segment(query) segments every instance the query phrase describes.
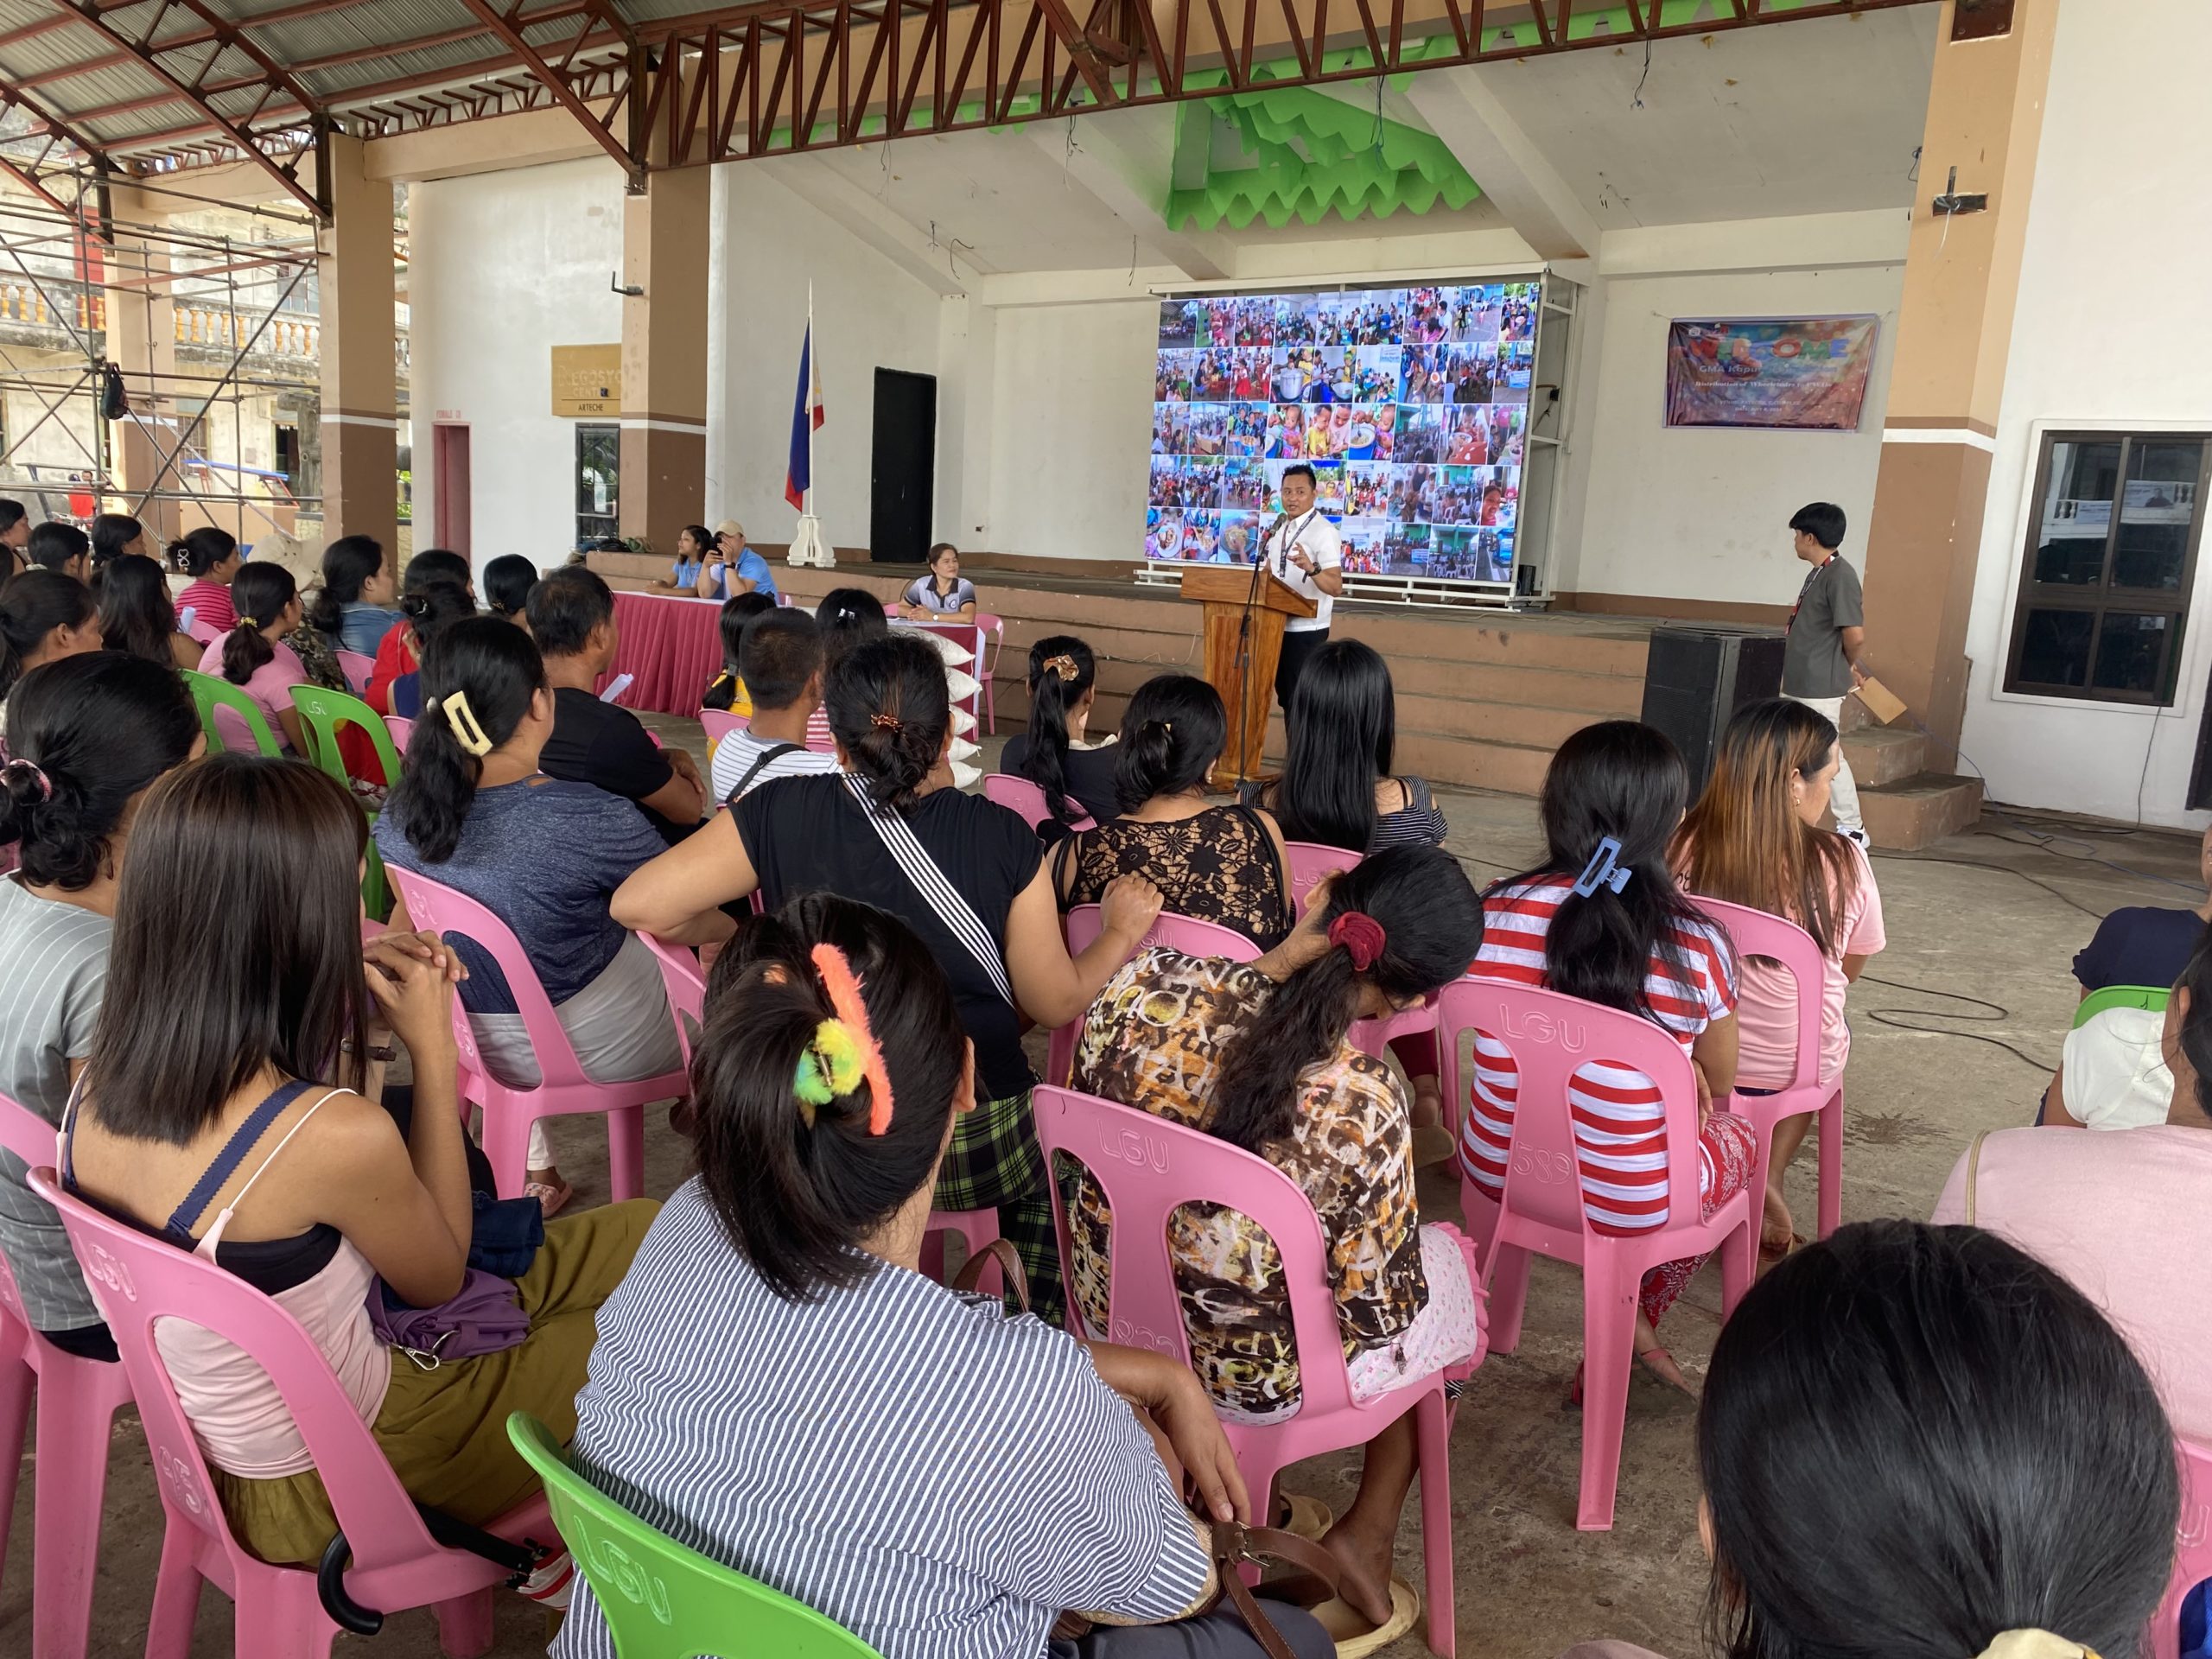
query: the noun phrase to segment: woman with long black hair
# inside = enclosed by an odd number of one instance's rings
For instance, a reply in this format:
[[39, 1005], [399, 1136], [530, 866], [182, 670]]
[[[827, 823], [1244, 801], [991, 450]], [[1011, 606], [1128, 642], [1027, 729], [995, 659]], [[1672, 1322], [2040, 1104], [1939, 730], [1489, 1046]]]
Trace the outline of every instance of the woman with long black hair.
[[1118, 813], [1115, 786], [1118, 734], [1110, 733], [1095, 745], [1087, 739], [1087, 723], [1095, 704], [1096, 666], [1092, 649], [1077, 636], [1057, 635], [1042, 638], [1030, 650], [1027, 671], [1030, 701], [1027, 730], [1010, 738], [1001, 753], [1000, 770], [1030, 780], [1044, 791], [1048, 810], [1056, 823], [1065, 827], [1085, 817], [1102, 823]]
[[105, 649], [126, 652], [176, 669], [198, 668], [204, 648], [178, 629], [176, 612], [163, 570], [154, 559], [131, 553], [119, 555], [103, 569], [99, 593], [99, 622]]
[[[1325, 1240], [1355, 1398], [1363, 1402], [1479, 1355], [1481, 1332], [1467, 1255], [1455, 1230], [1420, 1224], [1408, 1099], [1389, 1066], [1351, 1046], [1352, 1022], [1403, 1011], [1463, 975], [1484, 940], [1483, 906], [1458, 861], [1438, 849], [1402, 848], [1376, 855], [1336, 878], [1291, 938], [1254, 964], [1194, 957], [1160, 946], [1141, 952], [1111, 978], [1085, 1018], [1072, 1076], [1076, 1088], [1194, 1127], [1267, 1160], [1292, 1178], [1312, 1200]], [[1289, 1306], [1274, 1244], [1254, 1222], [1217, 1205], [1194, 1205], [1179, 1212], [1170, 1243], [1190, 1319], [1193, 1362], [1220, 1412], [1239, 1421], [1265, 1422], [1295, 1411], [1300, 1391]], [[1415, 1464], [1414, 1422], [1408, 1414], [1370, 1442], [1358, 1499], [1325, 1541], [1344, 1569], [1344, 1599], [1377, 1624], [1390, 1616], [1390, 1551]], [[1085, 1177], [1068, 1207], [1074, 1299], [1090, 1331], [1106, 1329], [1111, 1220], [1102, 1192]]]
[[1395, 690], [1387, 664], [1379, 653], [1360, 640], [1334, 640], [1314, 653], [1300, 675], [1286, 717], [1287, 752], [1280, 775], [1245, 785], [1243, 798], [1273, 812], [1286, 838], [1364, 853], [1397, 845], [1440, 845], [1449, 830], [1424, 779], [1395, 775]]
[[[650, 950], [609, 915], [608, 899], [624, 880], [664, 849], [665, 842], [629, 801], [582, 783], [552, 779], [539, 770], [539, 758], [556, 721], [540, 652], [526, 632], [493, 617], [472, 617], [448, 624], [429, 638], [419, 677], [420, 709], [398, 779], [374, 828], [384, 860], [476, 899], [505, 922], [531, 963], [588, 1075], [607, 1083], [660, 1076], [681, 1069], [682, 1058], [663, 983]], [[472, 974], [460, 993], [483, 1056], [503, 1082], [525, 1088], [539, 1079], [537, 1062], [505, 976], [474, 941], [456, 946]], [[571, 1196], [542, 1136], [533, 1134], [527, 1186], [551, 1214]], [[708, 910], [664, 932], [673, 942], [694, 944], [728, 939], [734, 925], [720, 911]]]
[[340, 537], [325, 548], [321, 563], [322, 579], [308, 620], [337, 648], [374, 658], [385, 635], [402, 618], [394, 605], [400, 581], [395, 564], [380, 543], [365, 534]]
[[1217, 804], [1207, 798], [1207, 778], [1224, 746], [1228, 719], [1221, 697], [1207, 682], [1188, 675], [1156, 675], [1138, 690], [1124, 712], [1116, 753], [1116, 792], [1122, 815], [1061, 842], [1052, 855], [1053, 877], [1063, 909], [1097, 902], [1109, 884], [1126, 875], [1141, 875], [1159, 887], [1166, 910], [1230, 927], [1267, 950], [1287, 938], [1296, 920], [1282, 833], [1267, 812], [1240, 803]]
[[[1698, 1422], [1699, 1528], [1711, 1560], [1707, 1651], [1719, 1659], [1802, 1659], [1848, 1654], [1898, 1659], [2091, 1659], [2149, 1652], [2144, 1633], [2165, 1587], [2181, 1516], [2173, 1435], [2148, 1375], [2120, 1332], [2052, 1268], [1992, 1232], [1894, 1220], [1854, 1224], [1780, 1262], [1749, 1291], [1717, 1338]], [[1653, 1659], [1643, 1648], [1605, 1641], [1574, 1647], [1562, 1659]]]
[[85, 583], [35, 566], [0, 582], [0, 709], [3, 709], [13, 688], [27, 672], [46, 663], [102, 648], [102, 637], [97, 608]]
[[[1681, 891], [1668, 859], [1669, 843], [1684, 815], [1688, 779], [1680, 755], [1663, 734], [1636, 721], [1596, 723], [1572, 735], [1553, 756], [1540, 802], [1547, 856], [1534, 869], [1497, 883], [1484, 896], [1485, 934], [1473, 974], [1557, 992], [1639, 1016], [1670, 1033], [1691, 1058], [1699, 1089], [1701, 1201], [1707, 1214], [1751, 1184], [1756, 1159], [1756, 1134], [1748, 1121], [1722, 1110], [1736, 1077], [1738, 967], [1726, 935]], [[1578, 1071], [1574, 1126], [1586, 1217], [1596, 1232], [1632, 1236], [1669, 1221], [1664, 1103], [1656, 1084], [1641, 1073], [1592, 1062]], [[1511, 1147], [1517, 1071], [1510, 1049], [1492, 1033], [1478, 1033], [1474, 1087], [1463, 1128], [1461, 1157], [1465, 1175], [1493, 1196], [1502, 1193]], [[1694, 1392], [1656, 1335], [1656, 1325], [1704, 1259], [1701, 1255], [1654, 1268], [1641, 1286], [1634, 1344], [1645, 1366], [1675, 1387]]]
[[[119, 883], [106, 994], [58, 1160], [63, 1184], [119, 1218], [202, 1257], [272, 1297], [306, 1329], [411, 1497], [479, 1526], [514, 1506], [537, 1485], [505, 1432], [511, 1410], [530, 1410], [567, 1438], [592, 1344], [596, 1308], [620, 1281], [658, 1206], [646, 1199], [606, 1206], [552, 1225], [517, 1292], [530, 1329], [515, 1348], [425, 1368], [396, 1353], [375, 1334], [368, 1299], [386, 1291], [413, 1307], [436, 1307], [462, 1288], [474, 1223], [450, 1006], [460, 963], [435, 936], [391, 932], [364, 946], [358, 888], [367, 827], [345, 788], [315, 767], [229, 753], [175, 771], [148, 794]], [[264, 1561], [314, 1564], [339, 1529], [298, 1428], [265, 1374], [228, 1341], [175, 1326], [159, 1338], [234, 1535]], [[415, 1091], [404, 1128], [381, 1102], [395, 1038], [409, 1051]]]
[[196, 623], [219, 633], [227, 632], [235, 623], [235, 606], [231, 587], [245, 562], [245, 553], [233, 536], [215, 525], [201, 525], [167, 548], [168, 559], [192, 579], [175, 597], [180, 617], [190, 610]]

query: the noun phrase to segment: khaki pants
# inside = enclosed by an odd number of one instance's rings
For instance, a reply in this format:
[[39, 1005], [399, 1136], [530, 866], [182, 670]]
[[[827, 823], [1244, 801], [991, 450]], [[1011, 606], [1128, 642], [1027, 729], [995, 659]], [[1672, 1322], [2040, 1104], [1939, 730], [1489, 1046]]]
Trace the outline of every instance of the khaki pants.
[[[544, 1245], [517, 1287], [531, 1325], [525, 1339], [512, 1349], [423, 1369], [402, 1352], [392, 1352], [391, 1383], [372, 1431], [410, 1497], [480, 1526], [519, 1503], [537, 1486], [537, 1478], [512, 1446], [505, 1427], [508, 1414], [520, 1408], [541, 1419], [564, 1445], [576, 1431], [575, 1397], [585, 1381], [599, 1307], [618, 1287], [660, 1206], [656, 1200], [638, 1199], [594, 1209], [547, 1224]], [[314, 1565], [339, 1527], [320, 1478], [314, 1471], [275, 1479], [251, 1479], [214, 1471], [215, 1482], [232, 1531], [247, 1548], [266, 1562]]]
[[[1838, 741], [1838, 766], [1832, 789], [1832, 810], [1838, 831], [1863, 833], [1863, 823], [1855, 779]], [[1836, 724], [1840, 734], [1840, 714], [1845, 697], [1821, 698], [1797, 696], [1785, 693], [1785, 696], [1820, 713]]]

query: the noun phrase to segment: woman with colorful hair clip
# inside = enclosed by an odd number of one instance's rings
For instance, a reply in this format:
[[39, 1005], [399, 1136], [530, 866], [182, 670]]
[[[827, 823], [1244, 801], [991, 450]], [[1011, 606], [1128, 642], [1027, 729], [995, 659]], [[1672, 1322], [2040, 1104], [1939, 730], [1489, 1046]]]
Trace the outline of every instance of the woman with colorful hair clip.
[[[919, 1260], [941, 1161], [977, 1094], [977, 1062], [951, 982], [922, 938], [891, 912], [817, 891], [749, 924], [715, 964], [693, 1067], [697, 1173], [672, 1193], [616, 1296], [601, 1310], [590, 1379], [578, 1399], [577, 1468], [616, 1500], [687, 1544], [816, 1609], [889, 1659], [1041, 1655], [1063, 1611], [1090, 1609], [1100, 1627], [1049, 1650], [1084, 1659], [1261, 1659], [1260, 1642], [1235, 1614], [1198, 1612], [1214, 1591], [1204, 1522], [1246, 1519], [1249, 1504], [1224, 1432], [1195, 1376], [1167, 1356], [1072, 1337], [927, 1278]], [[588, 1586], [552, 1646], [554, 1659], [613, 1659], [611, 1635]], [[1266, 1614], [1300, 1659], [1333, 1655], [1321, 1627], [1300, 1610], [1268, 1603]]]

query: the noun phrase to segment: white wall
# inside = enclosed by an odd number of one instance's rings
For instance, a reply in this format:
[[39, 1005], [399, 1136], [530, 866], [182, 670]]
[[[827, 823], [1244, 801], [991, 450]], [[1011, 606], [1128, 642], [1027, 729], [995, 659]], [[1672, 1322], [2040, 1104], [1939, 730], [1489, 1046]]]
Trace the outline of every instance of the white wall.
[[2183, 807], [2212, 659], [2212, 563], [2201, 549], [2173, 709], [2154, 712], [2139, 707], [2008, 696], [2001, 692], [2042, 430], [2055, 427], [2212, 429], [2212, 337], [2197, 315], [2212, 260], [2212, 219], [2199, 210], [2203, 186], [2196, 159], [2212, 150], [2212, 107], [2202, 92], [2212, 75], [2212, 35], [2197, 0], [2139, 0], [2126, 7], [2061, 7], [1967, 644], [1974, 666], [1961, 747], [1999, 801], [2136, 820], [2157, 823], [2202, 827], [2208, 817]]
[[622, 180], [609, 162], [582, 161], [415, 184], [410, 191], [414, 521], [417, 546], [430, 545], [437, 520], [433, 429], [436, 421], [454, 418], [470, 426], [472, 555], [478, 565], [505, 553], [520, 553], [547, 567], [560, 562], [575, 543], [575, 423], [550, 413], [550, 346], [620, 341], [622, 298], [609, 291], [609, 274], [622, 266]]
[[1147, 492], [1159, 309], [1157, 301], [1146, 295], [1134, 300], [1001, 309], [997, 327], [989, 524], [991, 551], [1021, 555], [1141, 561]]
[[734, 516], [758, 542], [787, 543], [798, 516], [784, 498], [791, 414], [810, 283], [826, 418], [814, 442], [814, 490], [824, 536], [834, 546], [864, 547], [868, 540], [874, 369], [882, 367], [934, 374], [938, 372], [938, 295], [830, 219], [763, 167], [729, 165], [715, 169], [726, 278], [721, 289], [720, 419], [710, 417], [709, 472], [720, 487], [706, 502], [710, 520]]
[[[1688, 274], [1601, 275], [1595, 285], [1603, 302], [1602, 324], [1584, 335], [1585, 370], [1594, 350], [1598, 361], [1570, 415], [1571, 486], [1583, 491], [1580, 538], [1556, 548], [1550, 584], [1557, 591], [1787, 606], [1802, 576], [1785, 525], [1796, 509], [1815, 499], [1837, 502], [1854, 529], [1846, 550], [1864, 569], [1862, 531], [1871, 514], [1902, 278], [1903, 216], [1897, 216], [1897, 264], [1808, 270], [1690, 270]], [[1813, 316], [1871, 314], [1879, 318], [1878, 353], [1857, 432], [1668, 428], [1663, 424], [1668, 327], [1675, 318]], [[1665, 255], [1694, 266], [1708, 256], [1691, 243]], [[1600, 259], [1601, 272], [1619, 257], [1610, 246]]]

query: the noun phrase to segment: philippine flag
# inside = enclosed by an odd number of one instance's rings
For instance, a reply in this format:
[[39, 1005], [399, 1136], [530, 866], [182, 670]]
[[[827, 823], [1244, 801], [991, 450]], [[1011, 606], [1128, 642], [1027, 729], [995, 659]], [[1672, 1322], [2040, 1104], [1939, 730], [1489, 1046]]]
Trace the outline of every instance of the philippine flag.
[[810, 316], [802, 347], [791, 423], [785, 497], [793, 508], [804, 512], [806, 494], [810, 488], [810, 433], [823, 425], [825, 410], [811, 348], [811, 323]]

